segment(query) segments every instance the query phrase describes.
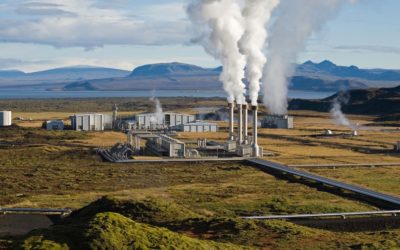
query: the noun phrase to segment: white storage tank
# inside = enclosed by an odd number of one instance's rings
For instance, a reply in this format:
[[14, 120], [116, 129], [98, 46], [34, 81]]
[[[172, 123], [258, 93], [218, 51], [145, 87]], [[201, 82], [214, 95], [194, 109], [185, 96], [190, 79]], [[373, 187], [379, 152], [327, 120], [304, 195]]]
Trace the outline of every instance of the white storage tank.
[[12, 124], [12, 112], [10, 111], [0, 111], [0, 127], [2, 127], [11, 126]]

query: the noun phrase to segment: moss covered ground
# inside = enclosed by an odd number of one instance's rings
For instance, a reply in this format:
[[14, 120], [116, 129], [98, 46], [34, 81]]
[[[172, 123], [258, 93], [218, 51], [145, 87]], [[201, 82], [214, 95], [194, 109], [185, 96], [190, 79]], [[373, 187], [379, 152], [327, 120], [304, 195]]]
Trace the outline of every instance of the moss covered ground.
[[[395, 249], [400, 247], [400, 231], [396, 229], [374, 231], [362, 230], [358, 232], [335, 232], [301, 226], [285, 221], [250, 222], [238, 217], [250, 215], [366, 211], [379, 209], [371, 205], [325, 192], [316, 186], [307, 186], [296, 181], [281, 179], [240, 162], [202, 163], [127, 164], [118, 165], [104, 162], [94, 152], [95, 147], [110, 145], [126, 137], [121, 133], [112, 132], [96, 133], [81, 133], [70, 131], [50, 132], [27, 126], [0, 129], [0, 207], [38, 207], [71, 208], [77, 211], [59, 225], [47, 230], [35, 231], [22, 239], [4, 238], [0, 240], [0, 247], [8, 245], [22, 248], [43, 249], [68, 248], [72, 249], [93, 248], [100, 245], [105, 245], [115, 249], [131, 246], [133, 236], [125, 231], [145, 231], [144, 242], [148, 239], [159, 239], [159, 249], [163, 242], [161, 238], [165, 237], [177, 244], [185, 244], [190, 241], [192, 245], [180, 245], [176, 249], [196, 249], [196, 244], [212, 247], [245, 247], [268, 249]], [[337, 133], [348, 133], [352, 131], [333, 124], [326, 113], [295, 112], [297, 129], [291, 131], [260, 129], [260, 142], [265, 150], [275, 153], [267, 159], [287, 164], [389, 162], [399, 162], [399, 156], [388, 152], [397, 137], [397, 130], [387, 133], [379, 129], [362, 131], [359, 138], [324, 138], [313, 136], [323, 133], [325, 128], [331, 128]], [[368, 187], [383, 192], [399, 195], [397, 188], [397, 167], [369, 168], [306, 169], [318, 174]], [[10, 103], [19, 111], [28, 114], [38, 111], [51, 112], [51, 118], [64, 117], [66, 113], [84, 107], [83, 111], [108, 111], [104, 100], [67, 100], [61, 104], [67, 107], [63, 112], [55, 99], [41, 103], [33, 100]], [[219, 133], [197, 134], [180, 133], [178, 137], [187, 142], [202, 137], [218, 140], [226, 139], [226, 130]], [[149, 102], [135, 106], [139, 101], [122, 100], [121, 104], [123, 112], [129, 112], [131, 107], [137, 107], [134, 112], [149, 110]], [[187, 107], [170, 100], [167, 103], [167, 110], [194, 111]], [[205, 106], [225, 105], [222, 100], [196, 101]], [[370, 122], [372, 118], [357, 116], [350, 118], [363, 124]], [[373, 148], [377, 153], [367, 153], [358, 149]], [[143, 249], [156, 247], [143, 243]], [[116, 245], [116, 239], [125, 245]], [[77, 240], [86, 244], [77, 246]]]

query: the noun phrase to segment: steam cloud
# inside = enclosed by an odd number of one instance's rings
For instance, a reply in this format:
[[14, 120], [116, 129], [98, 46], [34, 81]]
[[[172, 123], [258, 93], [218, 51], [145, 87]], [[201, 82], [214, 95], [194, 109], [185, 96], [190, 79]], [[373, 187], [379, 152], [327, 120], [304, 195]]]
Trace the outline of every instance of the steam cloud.
[[246, 77], [249, 81], [249, 94], [252, 105], [257, 107], [258, 103], [257, 103], [260, 90], [260, 83], [263, 73], [263, 68], [267, 61], [267, 59], [263, 51], [264, 46], [268, 37], [267, 26], [271, 18], [271, 15], [276, 6], [279, 4], [279, 0], [247, 0], [243, 12], [243, 16], [245, 20], [245, 32], [240, 41], [239, 42], [240, 51], [246, 56], [247, 63], [246, 70]]
[[340, 101], [339, 102], [336, 98], [332, 106], [331, 113], [332, 117], [334, 120], [336, 124], [345, 126], [350, 128], [354, 130], [357, 129], [357, 126], [348, 120], [348, 119], [344, 114], [342, 111], [342, 107]]
[[152, 123], [161, 124], [164, 122], [164, 118], [163, 111], [161, 103], [158, 98], [154, 97], [151, 97], [150, 100], [154, 102], [155, 106], [155, 115], [154, 120], [152, 116], [151, 121]]
[[288, 79], [293, 75], [295, 68], [295, 63], [299, 53], [305, 48], [306, 40], [315, 32], [321, 30], [324, 24], [335, 16], [343, 4], [347, 2], [354, 2], [356, 1], [342, 0], [281, 0], [281, 3], [277, 9], [278, 14], [270, 33], [268, 55], [269, 59], [264, 71], [263, 83], [264, 103], [270, 110], [274, 114], [283, 114], [287, 113], [287, 105]]
[[188, 13], [193, 23], [195, 23], [197, 28], [206, 26], [208, 29], [202, 31], [202, 35], [197, 42], [200, 42], [208, 53], [221, 61], [223, 65], [223, 71], [220, 76], [220, 80], [223, 82], [224, 88], [228, 95], [228, 101], [231, 102], [235, 101], [239, 104], [243, 104], [246, 102], [245, 95], [245, 85], [242, 81], [245, 75], [244, 70], [246, 63], [246, 59], [244, 55], [240, 53], [238, 43], [244, 33], [244, 20], [241, 11], [240, 5], [234, 0], [198, 0], [189, 5], [188, 9]]

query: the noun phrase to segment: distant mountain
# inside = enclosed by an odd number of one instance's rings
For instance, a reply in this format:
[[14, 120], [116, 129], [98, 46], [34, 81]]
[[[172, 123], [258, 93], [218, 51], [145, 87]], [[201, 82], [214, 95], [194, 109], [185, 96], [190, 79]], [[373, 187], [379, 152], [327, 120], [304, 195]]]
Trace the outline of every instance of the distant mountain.
[[150, 90], [154, 89], [161, 90], [221, 90], [221, 84], [219, 80], [220, 68], [212, 69], [203, 68], [195, 65], [174, 62], [172, 63], [165, 63], [145, 65], [135, 68], [129, 76], [121, 78], [115, 78], [75, 82], [65, 86], [64, 90], [138, 90]]
[[123, 77], [128, 76], [131, 72], [122, 70], [109, 68], [100, 67], [82, 66], [78, 66], [74, 67], [70, 67], [58, 68], [42, 71], [29, 73], [25, 73], [21, 71], [0, 71], [0, 86], [14, 87], [36, 85], [40, 84], [45, 85], [57, 85], [61, 83], [65, 85], [71, 82], [83, 80], [89, 80], [98, 79], [119, 77]]
[[298, 66], [296, 71], [296, 75], [300, 75], [326, 77], [352, 78], [368, 80], [373, 81], [400, 81], [400, 70], [371, 69], [361, 69], [353, 65], [348, 67], [342, 66], [338, 66], [330, 61], [326, 60], [319, 63], [315, 63], [308, 61]]
[[18, 77], [24, 76], [25, 74], [24, 72], [17, 70], [0, 70], [0, 78]]
[[130, 75], [130, 77], [155, 76], [179, 75], [187, 75], [208, 74], [212, 74], [214, 71], [207, 69], [194, 65], [172, 62], [174, 63], [167, 63], [153, 64], [141, 66], [134, 69]]
[[389, 115], [400, 114], [400, 86], [392, 88], [380, 88], [360, 89], [350, 90], [345, 92], [341, 91], [327, 98], [320, 100], [307, 100], [295, 99], [290, 101], [289, 106], [289, 110], [310, 110], [324, 112], [329, 112], [332, 107], [332, 103], [339, 97], [346, 99], [346, 102], [342, 103], [342, 109], [345, 113], [356, 114], [385, 115]]
[[[194, 65], [174, 62], [170, 63], [149, 64], [137, 67], [131, 72], [115, 69], [82, 66], [82, 67], [61, 68], [25, 74], [21, 72], [8, 73], [10, 77], [1, 77], [0, 71], [0, 86], [36, 86], [49, 89], [66, 90], [72, 91], [77, 90], [150, 90], [154, 89], [161, 90], [222, 90], [222, 85], [218, 78], [222, 71], [222, 67], [212, 68], [205, 68]], [[339, 66], [326, 60], [319, 63], [308, 61], [297, 66], [295, 74], [290, 80], [289, 88], [294, 90], [335, 92], [340, 90], [363, 89], [374, 87], [392, 87], [400, 84], [400, 70], [370, 69], [361, 69], [355, 66]]]
[[28, 76], [45, 78], [76, 79], [98, 79], [116, 77], [123, 77], [127, 76], [131, 72], [127, 71], [118, 69], [99, 67], [83, 66], [79, 66], [75, 67], [68, 67], [52, 69], [43, 71], [35, 72], [27, 74]]

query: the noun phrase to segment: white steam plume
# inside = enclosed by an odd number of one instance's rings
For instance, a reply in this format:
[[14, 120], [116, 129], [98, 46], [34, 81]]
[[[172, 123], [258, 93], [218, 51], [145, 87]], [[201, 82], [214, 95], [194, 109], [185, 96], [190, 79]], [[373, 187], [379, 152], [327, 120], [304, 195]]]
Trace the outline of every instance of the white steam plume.
[[294, 74], [295, 66], [299, 52], [304, 50], [307, 39], [315, 32], [321, 30], [325, 23], [334, 17], [342, 5], [347, 2], [355, 2], [347, 0], [283, 0], [277, 10], [278, 14], [270, 33], [269, 46], [268, 52], [269, 59], [264, 71], [263, 85], [264, 99], [264, 104], [269, 108], [271, 113], [278, 114], [283, 114], [287, 113], [287, 105], [288, 79]]
[[224, 89], [227, 93], [229, 102], [235, 101], [239, 104], [245, 104], [245, 85], [242, 81], [244, 77], [244, 70], [246, 63], [245, 57], [239, 51], [238, 43], [244, 32], [244, 22], [241, 11], [240, 5], [234, 0], [198, 0], [189, 5], [188, 9], [188, 13], [192, 21], [196, 26], [197, 30], [207, 25], [208, 30], [203, 30], [202, 35], [198, 40], [203, 46], [207, 52], [223, 63], [223, 71], [220, 76], [220, 79], [223, 83]]
[[155, 120], [153, 119], [151, 119], [151, 122], [154, 123], [159, 124], [163, 124], [164, 120], [163, 108], [162, 107], [161, 103], [158, 98], [154, 97], [151, 97], [150, 100], [154, 102], [155, 106]]
[[245, 19], [245, 32], [240, 41], [239, 42], [240, 51], [246, 56], [247, 63], [246, 68], [246, 76], [249, 82], [249, 94], [252, 105], [257, 107], [258, 103], [258, 98], [260, 90], [260, 83], [263, 73], [263, 69], [267, 59], [263, 51], [264, 46], [268, 37], [267, 26], [271, 18], [271, 15], [276, 6], [278, 5], [280, 0], [247, 0], [243, 12], [243, 16]]
[[336, 124], [345, 126], [350, 128], [354, 130], [358, 127], [357, 126], [348, 120], [348, 119], [342, 111], [341, 109], [342, 109], [341, 103], [338, 101], [336, 99], [332, 106], [331, 113], [332, 117], [334, 120]]

